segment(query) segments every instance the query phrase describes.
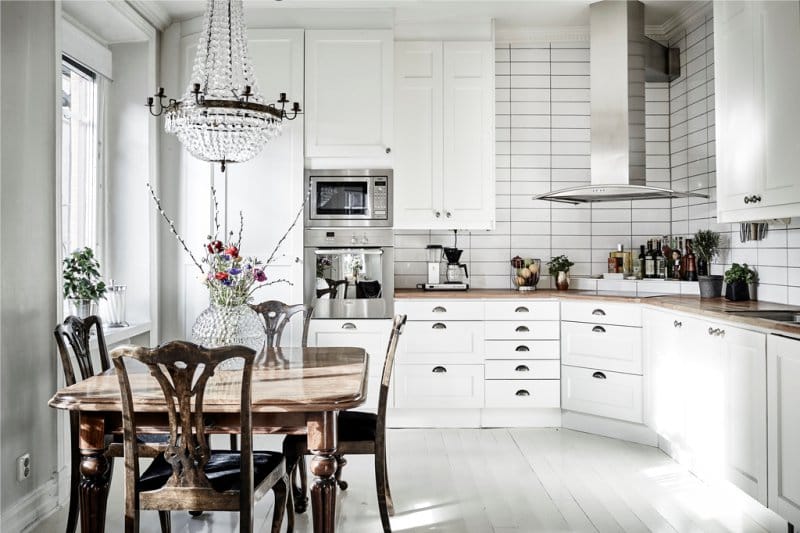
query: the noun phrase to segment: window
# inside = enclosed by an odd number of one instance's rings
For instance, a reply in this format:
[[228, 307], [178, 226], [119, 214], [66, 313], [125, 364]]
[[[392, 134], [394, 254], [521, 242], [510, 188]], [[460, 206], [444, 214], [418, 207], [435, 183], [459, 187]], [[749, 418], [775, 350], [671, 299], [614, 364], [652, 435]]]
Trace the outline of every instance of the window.
[[62, 63], [62, 111], [61, 238], [64, 256], [83, 246], [91, 247], [97, 252], [99, 247], [98, 224], [99, 201], [98, 156], [98, 136], [99, 116], [97, 74], [64, 56]]

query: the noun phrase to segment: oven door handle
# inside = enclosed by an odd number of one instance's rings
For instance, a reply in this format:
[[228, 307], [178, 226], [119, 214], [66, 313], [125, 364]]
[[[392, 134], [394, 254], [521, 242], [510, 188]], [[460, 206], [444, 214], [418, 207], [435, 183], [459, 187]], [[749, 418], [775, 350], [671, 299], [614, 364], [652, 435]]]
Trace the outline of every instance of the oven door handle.
[[315, 249], [314, 251], [315, 255], [327, 255], [348, 254], [357, 253], [365, 255], [382, 255], [385, 251], [381, 248], [339, 248], [337, 249]]

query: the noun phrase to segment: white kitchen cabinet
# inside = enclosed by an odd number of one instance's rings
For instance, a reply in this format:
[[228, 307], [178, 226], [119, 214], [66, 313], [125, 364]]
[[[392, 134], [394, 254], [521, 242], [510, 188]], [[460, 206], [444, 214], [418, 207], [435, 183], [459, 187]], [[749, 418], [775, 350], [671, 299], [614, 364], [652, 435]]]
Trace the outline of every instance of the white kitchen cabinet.
[[797, 59], [800, 55], [800, 2], [788, 1], [714, 1], [715, 97], [718, 222], [734, 222], [800, 215], [800, 182], [797, 171], [800, 166], [800, 137], [796, 133], [796, 125], [800, 119], [800, 101], [797, 97], [797, 88], [800, 84], [800, 72], [797, 68]]
[[767, 357], [768, 395], [768, 450], [769, 508], [793, 524], [800, 525], [800, 447], [800, 416], [798, 412], [800, 401], [800, 341], [771, 334], [768, 339]]
[[562, 366], [561, 385], [562, 407], [567, 410], [636, 423], [643, 423], [643, 408], [642, 393], [643, 389], [642, 376], [614, 372], [596, 369]]
[[642, 375], [642, 329], [636, 327], [579, 323], [563, 321], [561, 325], [561, 356], [563, 364], [591, 368], [601, 368], [607, 370]]
[[483, 323], [475, 321], [423, 321], [409, 320], [405, 326], [403, 342], [399, 346], [398, 363], [442, 362], [459, 363], [483, 363], [483, 346], [484, 340]]
[[390, 168], [392, 164], [393, 108], [393, 34], [391, 30], [306, 30], [305, 90], [306, 136], [305, 155], [311, 167], [335, 166], [342, 167], [369, 166]]
[[[311, 319], [309, 326], [308, 345], [314, 347], [355, 347], [362, 348], [367, 351], [369, 358], [368, 392], [366, 402], [357, 410], [364, 411], [376, 412], [381, 378], [387, 345], [391, 330], [392, 321], [387, 319], [355, 320]], [[392, 407], [392, 396], [390, 393], [387, 406]]]
[[485, 384], [485, 407], [490, 409], [495, 408], [560, 408], [560, 381], [556, 379], [537, 379], [535, 380], [487, 380]]
[[492, 44], [487, 42], [396, 42], [395, 47], [395, 148], [394, 152], [395, 200], [395, 227], [402, 229], [493, 229], [495, 221], [494, 158], [494, 69]]
[[484, 372], [483, 365], [465, 364], [397, 364], [395, 376], [395, 408], [481, 408], [484, 404]]

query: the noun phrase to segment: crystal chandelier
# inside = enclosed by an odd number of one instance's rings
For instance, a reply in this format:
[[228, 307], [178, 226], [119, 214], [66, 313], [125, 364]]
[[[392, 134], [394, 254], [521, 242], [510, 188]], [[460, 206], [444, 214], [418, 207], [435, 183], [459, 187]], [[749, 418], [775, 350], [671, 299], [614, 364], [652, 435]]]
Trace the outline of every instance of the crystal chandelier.
[[208, 0], [200, 39], [189, 85], [181, 100], [169, 99], [161, 87], [153, 97], [147, 97], [147, 106], [153, 116], [165, 115], [165, 132], [176, 135], [185, 148], [196, 158], [211, 162], [219, 162], [224, 172], [227, 163], [247, 161], [259, 153], [267, 142], [280, 133], [283, 119], [293, 120], [301, 110], [298, 102], [292, 103], [291, 116], [284, 110], [287, 103], [286, 93], [281, 93], [276, 103], [266, 104], [258, 89], [254, 72], [247, 53], [246, 29], [243, 20], [242, 0]]

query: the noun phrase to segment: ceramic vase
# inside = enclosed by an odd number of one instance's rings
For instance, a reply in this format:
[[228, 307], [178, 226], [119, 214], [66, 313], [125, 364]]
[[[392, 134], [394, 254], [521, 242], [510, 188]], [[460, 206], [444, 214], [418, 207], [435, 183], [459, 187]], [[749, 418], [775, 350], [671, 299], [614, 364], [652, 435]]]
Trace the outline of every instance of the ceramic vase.
[[568, 272], [564, 271], [559, 271], [557, 275], [556, 284], [556, 288], [559, 290], [567, 290], [569, 287], [569, 276]]

